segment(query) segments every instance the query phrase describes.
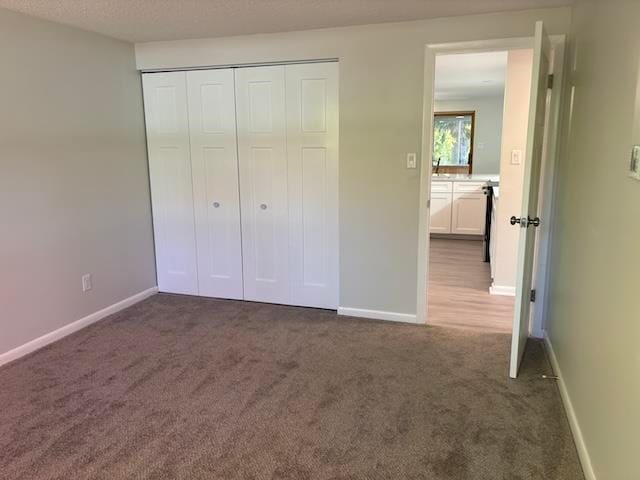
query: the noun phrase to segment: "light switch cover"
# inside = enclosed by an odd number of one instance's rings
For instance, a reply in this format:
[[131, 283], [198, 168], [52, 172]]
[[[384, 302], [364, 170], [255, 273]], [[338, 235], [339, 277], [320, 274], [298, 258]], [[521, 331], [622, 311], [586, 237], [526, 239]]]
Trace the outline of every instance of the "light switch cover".
[[511, 155], [511, 164], [514, 165], [520, 165], [522, 162], [522, 150], [512, 150]]
[[417, 167], [417, 157], [416, 153], [410, 153], [408, 154], [407, 155], [407, 169], [416, 169]]

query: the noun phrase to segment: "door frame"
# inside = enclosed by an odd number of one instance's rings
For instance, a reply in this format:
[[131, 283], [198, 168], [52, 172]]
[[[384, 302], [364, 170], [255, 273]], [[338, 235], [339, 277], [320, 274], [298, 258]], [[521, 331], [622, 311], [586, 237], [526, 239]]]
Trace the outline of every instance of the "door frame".
[[[523, 49], [533, 49], [533, 35], [529, 37], [522, 37], [436, 44], [427, 44], [425, 48], [421, 160], [419, 197], [416, 322], [428, 325], [428, 300], [429, 249], [430, 197], [432, 174], [432, 158], [435, 70], [435, 56], [449, 54], [477, 53]], [[539, 210], [544, 221], [549, 228], [539, 230], [536, 240], [536, 252], [540, 252], [534, 267], [534, 283], [538, 296], [537, 301], [532, 308], [531, 335], [542, 338], [544, 330], [544, 323], [547, 311], [549, 282], [550, 242], [553, 232], [553, 213], [552, 204], [556, 188], [556, 170], [559, 154], [557, 141], [561, 123], [561, 111], [564, 77], [565, 35], [550, 35], [553, 51], [554, 85], [550, 101], [548, 144], [542, 167], [540, 184], [541, 192], [539, 203]]]

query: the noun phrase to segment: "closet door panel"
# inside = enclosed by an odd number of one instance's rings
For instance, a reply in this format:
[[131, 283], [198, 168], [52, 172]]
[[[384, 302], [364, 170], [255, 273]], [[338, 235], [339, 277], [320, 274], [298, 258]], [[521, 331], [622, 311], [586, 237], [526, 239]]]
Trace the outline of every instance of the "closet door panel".
[[160, 291], [173, 293], [198, 294], [194, 219], [193, 208], [192, 179], [189, 146], [189, 133], [185, 72], [147, 74], [143, 74], [144, 103], [146, 122], [154, 231], [158, 285]]
[[249, 300], [289, 304], [288, 259], [287, 162], [286, 155], [285, 96], [284, 66], [241, 68], [235, 70], [241, 205], [244, 289], [245, 299]]
[[189, 106], [191, 155], [193, 178], [198, 271], [199, 295], [224, 298], [243, 299], [241, 236], [236, 133], [234, 77], [232, 69], [218, 69], [186, 72]]
[[291, 304], [334, 309], [338, 307], [338, 63], [333, 63], [286, 65], [287, 144], [289, 197], [290, 275]]

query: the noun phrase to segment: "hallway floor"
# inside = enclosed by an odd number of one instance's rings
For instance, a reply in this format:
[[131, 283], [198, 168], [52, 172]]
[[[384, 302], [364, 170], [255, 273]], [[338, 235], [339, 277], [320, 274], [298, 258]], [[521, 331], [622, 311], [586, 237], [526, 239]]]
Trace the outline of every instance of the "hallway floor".
[[478, 329], [494, 332], [511, 333], [515, 297], [491, 295], [488, 290], [491, 284], [490, 264], [483, 261], [483, 242], [478, 240], [460, 240], [432, 238], [430, 242], [430, 257], [428, 295], [428, 323], [434, 325], [451, 326]]

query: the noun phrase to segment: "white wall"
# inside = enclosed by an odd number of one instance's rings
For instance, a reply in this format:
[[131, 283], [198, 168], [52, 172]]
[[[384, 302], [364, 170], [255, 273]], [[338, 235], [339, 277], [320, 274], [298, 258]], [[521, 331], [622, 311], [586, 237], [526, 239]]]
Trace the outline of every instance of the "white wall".
[[[0, 354], [155, 285], [155, 276], [140, 79], [135, 68], [133, 46], [101, 36], [0, 9], [0, 56], [2, 60], [0, 134]], [[88, 272], [93, 274], [93, 291], [82, 294], [81, 275]]]
[[[520, 216], [522, 202], [524, 166], [527, 137], [533, 54], [533, 50], [525, 49], [508, 52], [502, 135], [500, 170], [500, 195], [498, 205], [496, 224], [496, 247], [495, 270], [492, 288], [500, 289], [511, 289], [515, 292], [518, 251], [520, 228], [510, 225], [509, 220], [512, 215]], [[523, 162], [519, 165], [511, 165], [511, 155], [513, 150], [521, 150]]]
[[462, 100], [435, 101], [434, 112], [463, 111], [475, 111], [473, 158], [473, 173], [482, 174], [499, 174], [500, 166], [503, 106], [504, 96], [497, 96]]
[[569, 44], [567, 102], [555, 202], [556, 219], [552, 246], [550, 307], [547, 329], [580, 432], [578, 447], [584, 458], [589, 457], [593, 470], [587, 468], [587, 479], [622, 480], [640, 479], [640, 301], [640, 182], [626, 177], [631, 145], [640, 143], [640, 37], [637, 32], [640, 21], [640, 2], [627, 0], [581, 0], [576, 4]]
[[550, 33], [567, 33], [570, 16], [569, 8], [561, 8], [419, 21], [299, 32], [136, 44], [137, 65], [142, 69], [174, 68], [333, 58], [340, 60], [340, 303], [344, 307], [369, 309], [412, 314], [416, 313], [419, 183], [419, 171], [405, 169], [406, 153], [421, 151], [425, 44], [510, 37], [533, 36], [535, 20], [544, 20]]

